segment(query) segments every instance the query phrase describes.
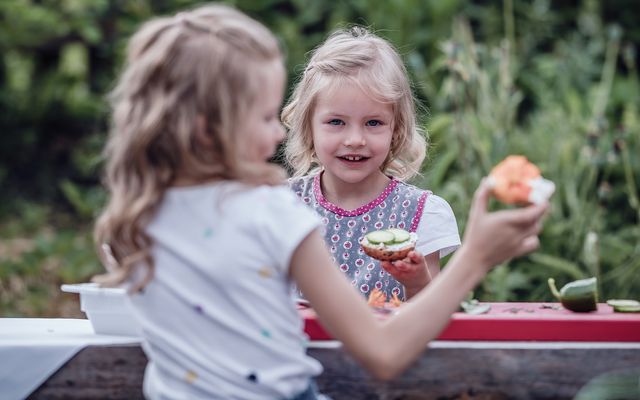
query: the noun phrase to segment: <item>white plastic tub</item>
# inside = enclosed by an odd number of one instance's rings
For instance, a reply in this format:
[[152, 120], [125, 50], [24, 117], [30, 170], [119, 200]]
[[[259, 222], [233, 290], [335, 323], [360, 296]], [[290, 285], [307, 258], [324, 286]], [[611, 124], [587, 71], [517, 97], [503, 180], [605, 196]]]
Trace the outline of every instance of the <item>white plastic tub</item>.
[[96, 334], [101, 334], [131, 336], [140, 336], [140, 329], [131, 307], [130, 300], [124, 288], [102, 288], [94, 283], [82, 283], [80, 284], [66, 284], [61, 286], [61, 291], [72, 293], [78, 293], [80, 296], [80, 303], [81, 309], [88, 317]]

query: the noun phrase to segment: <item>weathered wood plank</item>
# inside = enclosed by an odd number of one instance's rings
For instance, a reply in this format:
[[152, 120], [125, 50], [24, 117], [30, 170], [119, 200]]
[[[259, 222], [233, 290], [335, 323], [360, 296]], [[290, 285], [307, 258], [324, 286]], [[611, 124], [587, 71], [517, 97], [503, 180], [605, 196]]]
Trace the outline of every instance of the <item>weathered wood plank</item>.
[[[390, 382], [373, 381], [341, 348], [310, 348], [309, 353], [324, 365], [325, 371], [318, 379], [320, 390], [335, 400], [346, 399], [421, 400], [440, 399], [571, 399], [590, 379], [607, 372], [640, 367], [640, 346], [631, 343], [628, 347], [571, 347], [537, 345], [533, 348], [485, 345], [478, 347], [454, 346], [433, 346], [402, 376]], [[31, 395], [28, 399], [77, 399], [98, 398], [121, 399], [141, 399], [143, 374], [147, 359], [139, 346], [89, 346], [81, 351]]]
[[95, 399], [130, 400], [143, 399], [142, 390], [142, 382], [147, 359], [140, 346], [136, 345], [128, 346], [88, 346], [80, 351], [33, 393], [28, 399], [66, 400]]
[[591, 379], [609, 371], [630, 369], [640, 367], [640, 349], [587, 349], [581, 348], [559, 349], [431, 348], [411, 368], [398, 378], [390, 382], [378, 382], [372, 379], [347, 355], [337, 349], [311, 349], [310, 354], [324, 364], [325, 372], [317, 379], [322, 392], [336, 399], [419, 399], [423, 400], [448, 399], [572, 399], [580, 389]]

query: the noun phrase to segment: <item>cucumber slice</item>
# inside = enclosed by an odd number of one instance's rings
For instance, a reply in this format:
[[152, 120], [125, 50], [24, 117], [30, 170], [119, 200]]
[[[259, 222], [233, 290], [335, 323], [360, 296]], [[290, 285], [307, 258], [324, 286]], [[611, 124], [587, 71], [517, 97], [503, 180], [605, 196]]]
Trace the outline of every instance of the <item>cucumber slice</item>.
[[394, 242], [397, 243], [401, 243], [409, 240], [410, 239], [410, 235], [408, 231], [402, 229], [396, 228], [391, 228], [386, 230], [394, 235]]
[[375, 244], [390, 244], [394, 243], [395, 237], [392, 233], [385, 230], [375, 231], [369, 233], [365, 236], [370, 243]]
[[613, 307], [614, 311], [614, 312], [627, 313], [640, 313], [640, 305], [636, 305], [638, 306], [617, 306]]
[[640, 302], [635, 300], [619, 299], [610, 299], [612, 300], [607, 300], [607, 304], [613, 307], [614, 312], [629, 313], [636, 313], [640, 312]]
[[637, 300], [616, 299], [612, 299], [606, 301], [607, 304], [615, 308], [616, 307], [640, 307], [640, 302], [636, 301]]

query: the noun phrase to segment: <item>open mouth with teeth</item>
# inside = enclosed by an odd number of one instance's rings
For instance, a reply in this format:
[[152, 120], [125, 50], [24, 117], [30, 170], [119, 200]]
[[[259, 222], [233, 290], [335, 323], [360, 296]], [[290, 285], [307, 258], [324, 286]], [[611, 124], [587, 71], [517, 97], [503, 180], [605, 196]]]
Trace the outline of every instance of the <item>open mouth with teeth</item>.
[[369, 157], [362, 156], [358, 155], [345, 155], [343, 156], [339, 156], [338, 158], [345, 161], [352, 162], [358, 162], [365, 161], [369, 159]]

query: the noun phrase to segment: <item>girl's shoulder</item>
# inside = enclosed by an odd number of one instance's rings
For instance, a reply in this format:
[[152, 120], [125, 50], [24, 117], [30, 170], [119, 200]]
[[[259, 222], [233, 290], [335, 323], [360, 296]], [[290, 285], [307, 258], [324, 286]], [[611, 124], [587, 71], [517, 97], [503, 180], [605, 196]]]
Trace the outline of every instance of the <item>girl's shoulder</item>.
[[252, 201], [258, 200], [258, 203], [264, 206], [271, 208], [279, 209], [299, 206], [300, 204], [299, 200], [287, 185], [279, 185], [275, 186], [264, 185], [252, 188], [250, 197]]
[[297, 205], [298, 201], [287, 185], [250, 185], [237, 182], [218, 182], [218, 183], [185, 187], [172, 188], [166, 192], [164, 203], [175, 204], [182, 207], [186, 206], [197, 207], [201, 203], [205, 208], [214, 205], [230, 211], [249, 207], [256, 210], [269, 206], [284, 206]]
[[429, 190], [420, 188], [412, 184], [393, 178], [396, 182], [395, 189], [397, 192], [401, 192], [407, 195], [412, 195], [416, 197], [420, 197], [424, 196], [428, 198], [434, 194]]
[[290, 189], [294, 192], [299, 196], [303, 193], [311, 192], [313, 188], [313, 180], [317, 174], [309, 174], [302, 176], [289, 178], [287, 182]]
[[447, 214], [453, 214], [452, 208], [447, 201], [443, 198], [435, 194], [430, 193], [427, 198], [425, 202], [425, 211], [439, 212]]
[[434, 213], [453, 214], [452, 208], [446, 200], [438, 195], [434, 194], [431, 190], [423, 189], [409, 183], [402, 181], [398, 181], [398, 189], [407, 193], [412, 193], [416, 197], [424, 197], [424, 211], [427, 213]]

